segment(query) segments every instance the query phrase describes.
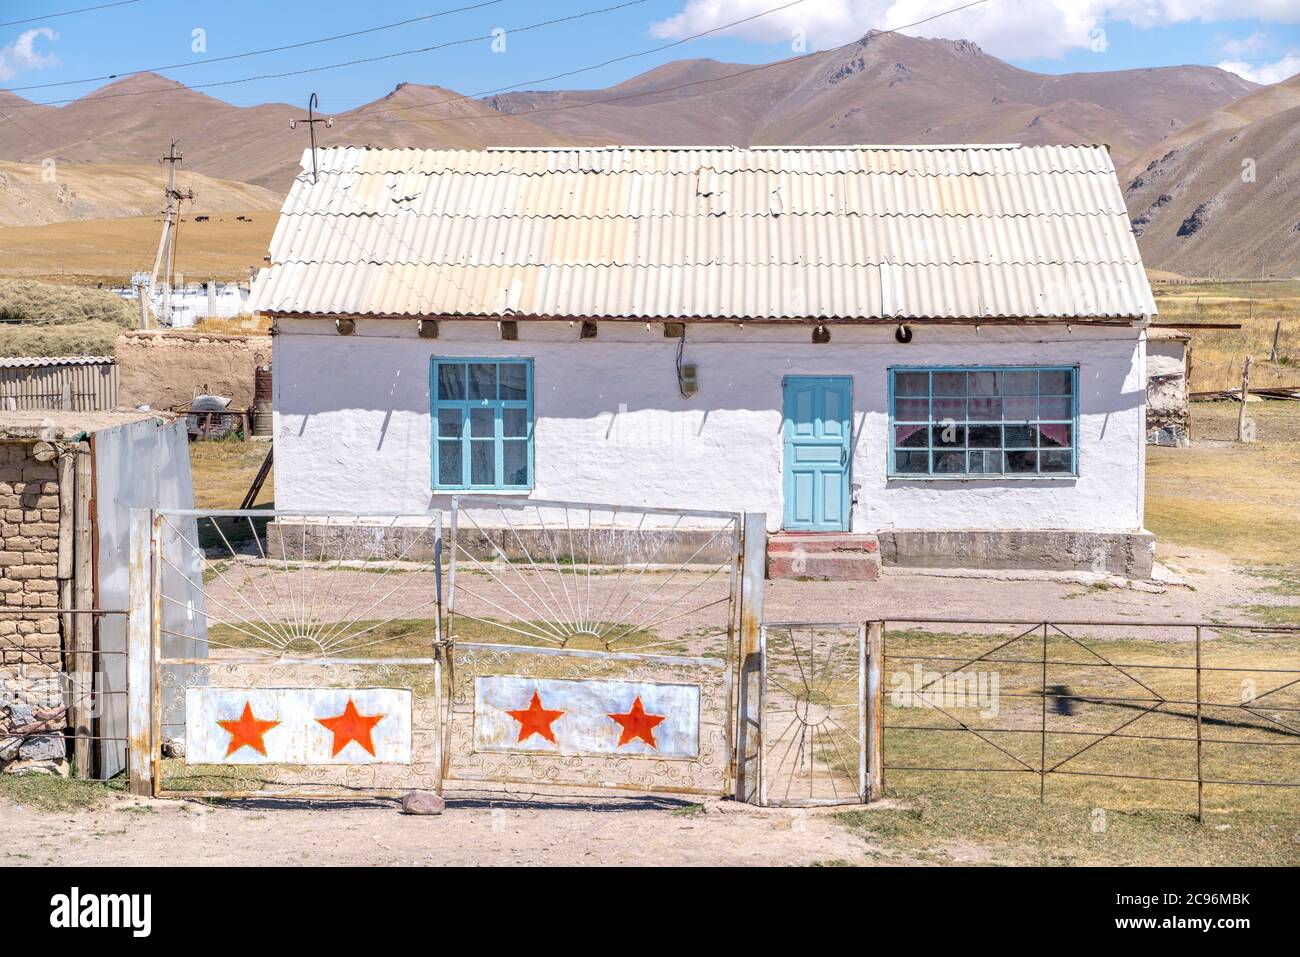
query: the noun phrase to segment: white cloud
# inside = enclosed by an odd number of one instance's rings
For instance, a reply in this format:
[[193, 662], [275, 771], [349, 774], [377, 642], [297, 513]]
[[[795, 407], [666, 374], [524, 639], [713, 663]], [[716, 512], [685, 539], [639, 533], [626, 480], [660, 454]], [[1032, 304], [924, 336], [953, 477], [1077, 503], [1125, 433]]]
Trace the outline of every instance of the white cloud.
[[1274, 45], [1272, 38], [1265, 32], [1257, 30], [1246, 37], [1240, 39], [1222, 34], [1216, 35], [1216, 40], [1219, 44], [1221, 53], [1226, 57], [1258, 57]]
[[[990, 0], [975, 7], [950, 14], [904, 31], [910, 35], [972, 40], [992, 54], [1005, 58], [1059, 57], [1074, 49], [1095, 49], [1106, 45], [1097, 39], [1106, 22], [1127, 22], [1141, 29], [1190, 21], [1211, 22], [1255, 18], [1268, 22], [1300, 22], [1300, 3], [1295, 0]], [[796, 31], [803, 31], [811, 48], [828, 48], [858, 39], [869, 29], [893, 29], [960, 6], [963, 0], [804, 0], [799, 4], [730, 29], [725, 33], [760, 42], [789, 42]], [[680, 13], [651, 25], [653, 34], [667, 38], [684, 37], [780, 6], [782, 0], [688, 0]]]
[[52, 43], [57, 37], [56, 33], [47, 26], [24, 31], [16, 40], [0, 49], [0, 81], [7, 81], [26, 71], [37, 70], [58, 65], [59, 59], [54, 54], [43, 54], [35, 48], [35, 42], [40, 37]]
[[1300, 73], [1300, 54], [1289, 54], [1276, 61], [1266, 63], [1225, 60], [1218, 64], [1219, 68], [1237, 75], [1247, 80], [1261, 84], [1271, 84], [1280, 82]]

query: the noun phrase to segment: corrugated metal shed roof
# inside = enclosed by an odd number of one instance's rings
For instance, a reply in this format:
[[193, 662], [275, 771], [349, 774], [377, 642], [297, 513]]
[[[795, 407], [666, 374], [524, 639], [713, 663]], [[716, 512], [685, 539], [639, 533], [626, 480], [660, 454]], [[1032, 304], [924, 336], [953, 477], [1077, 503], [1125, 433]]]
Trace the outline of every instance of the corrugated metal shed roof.
[[329, 149], [318, 152], [319, 179], [313, 182], [310, 154], [284, 205], [265, 268], [255, 284], [252, 306], [259, 311], [293, 314], [452, 315], [675, 319], [1139, 318], [1156, 312], [1109, 155], [1103, 147], [859, 147], [766, 149], [654, 148], [517, 149], [472, 151]]
[[15, 357], [0, 358], [0, 368], [25, 368], [113, 364], [117, 363], [115, 357], [109, 356], [73, 356], [51, 357], [24, 357]]

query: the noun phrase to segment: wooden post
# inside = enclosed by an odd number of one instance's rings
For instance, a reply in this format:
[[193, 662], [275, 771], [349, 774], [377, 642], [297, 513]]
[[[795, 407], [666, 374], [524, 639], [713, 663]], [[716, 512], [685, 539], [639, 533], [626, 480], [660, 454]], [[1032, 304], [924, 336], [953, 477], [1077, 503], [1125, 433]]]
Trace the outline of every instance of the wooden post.
[[149, 796], [152, 791], [151, 759], [152, 753], [152, 556], [151, 552], [152, 524], [151, 511], [144, 509], [133, 509], [131, 513], [129, 562], [130, 579], [129, 614], [127, 631], [128, 765], [128, 788], [131, 794]]
[[1196, 757], [1197, 779], [1197, 821], [1203, 823], [1203, 798], [1204, 780], [1203, 776], [1202, 685], [1202, 628], [1198, 625], [1195, 629], [1195, 659], [1196, 663], [1195, 682], [1196, 708]]
[[[73, 652], [73, 667], [71, 677], [71, 721], [74, 731], [74, 770], [77, 777], [87, 779], [92, 775], [94, 688], [94, 620], [90, 614], [72, 615]], [[94, 605], [93, 533], [91, 503], [93, 461], [86, 443], [79, 443], [76, 448], [74, 467], [73, 582], [73, 607], [79, 610], [92, 609]]]
[[1251, 441], [1246, 437], [1247, 425], [1246, 409], [1248, 398], [1249, 379], [1252, 362], [1252, 357], [1247, 355], [1243, 369], [1239, 413], [1237, 441], [1242, 442]]
[[865, 700], [866, 785], [865, 800], [869, 802], [881, 799], [884, 793], [883, 723], [884, 711], [884, 621], [871, 621], [867, 627], [866, 656], [867, 674]]
[[742, 530], [742, 575], [741, 579], [736, 758], [737, 762], [735, 799], [750, 803], [758, 803], [762, 748], [760, 703], [761, 691], [761, 665], [760, 628], [762, 618], [766, 555], [766, 513], [744, 513]]
[[1279, 358], [1279, 345], [1281, 326], [1281, 320], [1276, 320], [1274, 336], [1273, 335], [1272, 344], [1270, 352], [1270, 361], [1276, 363]]

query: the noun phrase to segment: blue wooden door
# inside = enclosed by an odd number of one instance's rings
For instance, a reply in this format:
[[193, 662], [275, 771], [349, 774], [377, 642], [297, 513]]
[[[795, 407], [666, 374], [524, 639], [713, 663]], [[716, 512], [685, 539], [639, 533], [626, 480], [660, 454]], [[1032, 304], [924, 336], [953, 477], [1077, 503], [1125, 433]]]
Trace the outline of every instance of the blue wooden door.
[[849, 526], [851, 419], [851, 377], [790, 376], [784, 380], [784, 528], [788, 530], [817, 531], [847, 531]]

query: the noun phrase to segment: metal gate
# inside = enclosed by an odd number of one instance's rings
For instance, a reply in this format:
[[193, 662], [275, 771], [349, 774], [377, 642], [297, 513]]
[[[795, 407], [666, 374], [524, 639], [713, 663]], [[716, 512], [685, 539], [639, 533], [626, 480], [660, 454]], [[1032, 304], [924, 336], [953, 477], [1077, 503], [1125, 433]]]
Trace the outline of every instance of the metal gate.
[[759, 802], [764, 805], [797, 806], [861, 803], [869, 799], [867, 628], [864, 623], [765, 623], [761, 630], [762, 675], [760, 708], [762, 753]]
[[[160, 796], [290, 796], [322, 798], [440, 788], [441, 762], [440, 514], [360, 515], [274, 511], [168, 510], [138, 514], [133, 553], [137, 578], [148, 576], [149, 588], [133, 588], [131, 666], [147, 676], [139, 685], [152, 688], [147, 740], [139, 741], [139, 715], [132, 719], [132, 764], [147, 753], [153, 794]], [[140, 628], [146, 628], [151, 655], [140, 655]]]
[[447, 780], [506, 782], [722, 795], [731, 789], [741, 518], [737, 513], [657, 509], [467, 496], [452, 501], [447, 632], [451, 650], [444, 775]]
[[128, 664], [134, 687], [151, 689], [130, 702], [132, 786], [160, 796], [327, 798], [441, 789], [444, 779], [709, 794], [728, 794], [734, 777], [735, 696], [741, 517], [734, 513], [649, 509], [480, 497], [454, 498], [445, 550], [441, 513], [372, 515], [254, 510], [169, 510], [137, 513], [132, 542], [133, 584]]

